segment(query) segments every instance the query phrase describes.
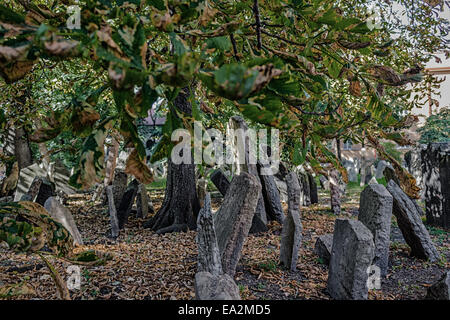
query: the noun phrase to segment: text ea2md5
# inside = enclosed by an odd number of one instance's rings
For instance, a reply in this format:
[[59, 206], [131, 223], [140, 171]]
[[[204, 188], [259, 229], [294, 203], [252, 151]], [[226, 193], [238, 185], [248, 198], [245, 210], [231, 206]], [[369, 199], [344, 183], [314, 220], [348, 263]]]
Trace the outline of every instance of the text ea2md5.
[[265, 305], [253, 304], [249, 305], [243, 304], [224, 304], [219, 307], [197, 306], [190, 306], [187, 304], [183, 307], [179, 307], [178, 314], [181, 315], [192, 315], [203, 316], [208, 319], [211, 316], [224, 315], [222, 316], [233, 315], [270, 315], [271, 312], [270, 305]]

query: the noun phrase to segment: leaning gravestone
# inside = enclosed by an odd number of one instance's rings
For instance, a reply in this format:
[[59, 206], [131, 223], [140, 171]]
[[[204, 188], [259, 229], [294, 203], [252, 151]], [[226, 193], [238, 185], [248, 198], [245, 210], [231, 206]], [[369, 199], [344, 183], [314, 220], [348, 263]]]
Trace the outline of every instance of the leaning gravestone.
[[368, 296], [368, 289], [367, 282], [369, 273], [368, 272], [374, 256], [374, 246], [373, 237], [369, 229], [365, 226], [360, 221], [344, 219], [336, 219], [333, 237], [333, 243], [328, 276], [327, 289], [331, 297], [338, 300], [365, 300]]
[[20, 170], [20, 172], [16, 190], [15, 192], [14, 201], [20, 201], [23, 195], [27, 193], [33, 181], [36, 176], [41, 177], [47, 177], [47, 171], [41, 168], [36, 163]]
[[119, 222], [119, 228], [122, 230], [128, 220], [128, 218], [135, 200], [138, 190], [139, 183], [135, 178], [129, 185], [126, 190], [121, 200], [120, 199], [120, 204], [118, 208], [117, 209], [117, 214]]
[[221, 169], [217, 169], [211, 174], [210, 178], [213, 183], [222, 195], [223, 196], [225, 196], [230, 184], [229, 180], [228, 179]]
[[195, 286], [196, 298], [199, 300], [235, 300], [240, 299], [238, 287], [231, 276], [223, 273], [221, 258], [216, 236], [214, 224], [214, 219], [211, 210], [211, 202], [209, 193], [205, 194], [204, 204], [199, 213], [197, 221], [197, 235], [196, 239], [198, 250], [198, 255], [197, 272], [195, 278]]
[[311, 204], [315, 204], [318, 203], [318, 198], [317, 185], [315, 180], [312, 174], [310, 173], [308, 173], [308, 178], [310, 189], [310, 194]]
[[128, 175], [124, 172], [124, 170], [116, 168], [115, 171], [113, 182], [112, 181], [113, 190], [115, 205], [116, 209], [118, 209], [120, 205], [120, 202], [127, 188]]
[[197, 300], [240, 300], [239, 289], [235, 282], [231, 276], [227, 274], [215, 275], [208, 272], [197, 272], [195, 276], [195, 292]]
[[422, 161], [423, 181], [425, 189], [425, 202], [427, 223], [431, 225], [438, 226], [448, 230], [450, 229], [450, 142], [445, 143], [430, 143], [426, 148], [422, 150]]
[[382, 160], [378, 162], [376, 170], [375, 177], [377, 179], [382, 179], [384, 176], [384, 169], [387, 167], [391, 167], [389, 168], [393, 169], [392, 165], [388, 162], [384, 160]]
[[383, 185], [379, 184], [369, 184], [361, 193], [360, 198], [359, 213], [358, 218], [372, 233], [374, 237], [375, 249], [375, 254], [373, 264], [377, 265], [380, 268], [382, 276], [386, 276], [388, 268], [389, 251], [390, 241], [390, 233], [393, 201], [393, 197]]
[[72, 236], [76, 244], [82, 245], [83, 243], [81, 235], [78, 229], [74, 219], [69, 209], [65, 207], [54, 197], [49, 197], [44, 204], [44, 208], [49, 212], [50, 216], [63, 225], [69, 232]]
[[55, 187], [54, 184], [47, 179], [43, 178], [45, 179], [42, 179], [42, 183], [40, 184], [38, 192], [36, 197], [35, 202], [38, 203], [43, 206], [47, 199], [56, 195], [55, 191]]
[[387, 189], [393, 197], [393, 213], [397, 219], [398, 225], [406, 242], [411, 248], [411, 255], [421, 259], [433, 261], [439, 260], [440, 257], [431, 239], [427, 230], [423, 224], [421, 218], [417, 213], [417, 209], [413, 202], [401, 189], [393, 180], [390, 180], [387, 185]]
[[106, 188], [106, 192], [108, 203], [108, 209], [110, 217], [111, 229], [111, 235], [113, 239], [116, 239], [119, 235], [120, 230], [119, 227], [119, 223], [117, 214], [117, 210], [115, 206], [114, 191], [114, 186], [107, 186]]
[[260, 180], [262, 187], [262, 191], [266, 212], [269, 219], [277, 221], [282, 224], [284, 219], [284, 215], [283, 210], [281, 205], [280, 194], [278, 190], [275, 182], [274, 175], [260, 175]]
[[341, 191], [340, 187], [339, 174], [337, 170], [336, 169], [332, 169], [329, 175], [329, 179], [331, 207], [332, 212], [336, 215], [339, 215], [341, 212]]
[[328, 266], [330, 261], [333, 242], [333, 234], [324, 234], [326, 235], [319, 236], [316, 241], [314, 249], [314, 253], [319, 257], [321, 261], [320, 262]]
[[223, 271], [229, 275], [234, 276], [237, 264], [241, 256], [241, 252], [244, 242], [248, 235], [259, 198], [261, 194], [261, 185], [256, 177], [243, 171], [240, 175], [234, 176], [231, 182], [230, 187], [219, 210], [214, 214], [214, 225], [216, 229], [216, 235], [221, 257]]
[[330, 189], [330, 185], [329, 181], [325, 176], [321, 175], [319, 178], [319, 181], [322, 189], [324, 190], [328, 190]]
[[21, 197], [20, 201], [34, 201], [36, 197], [39, 192], [41, 185], [43, 182], [43, 178], [39, 177], [35, 177], [28, 190], [26, 194], [25, 194]]
[[146, 186], [143, 184], [139, 184], [137, 192], [136, 199], [137, 217], [140, 218], [146, 218], [148, 214], [149, 210], [149, 198], [147, 192]]
[[428, 288], [427, 293], [426, 299], [439, 300], [450, 300], [450, 271], [447, 271], [437, 283]]
[[281, 201], [286, 203], [287, 201], [287, 184], [286, 186], [285, 178], [280, 179], [279, 177], [275, 176], [274, 175], [274, 180], [276, 184], [277, 188], [279, 192], [280, 198]]
[[299, 249], [300, 249], [302, 238], [302, 225], [300, 217], [300, 185], [297, 176], [294, 172], [292, 172], [286, 176], [286, 180], [288, 188], [288, 212], [283, 224], [281, 236], [280, 257], [281, 264], [292, 271], [296, 270]]

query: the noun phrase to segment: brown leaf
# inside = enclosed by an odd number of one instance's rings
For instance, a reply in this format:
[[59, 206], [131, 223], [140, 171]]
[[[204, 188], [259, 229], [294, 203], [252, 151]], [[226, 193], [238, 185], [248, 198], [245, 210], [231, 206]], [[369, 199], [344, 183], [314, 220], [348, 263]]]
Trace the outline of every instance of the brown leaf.
[[134, 175], [138, 181], [144, 184], [148, 184], [152, 182], [153, 180], [153, 175], [148, 167], [139, 157], [138, 153], [136, 149], [133, 149], [128, 158], [126, 162], [126, 167], [125, 171], [126, 173]]

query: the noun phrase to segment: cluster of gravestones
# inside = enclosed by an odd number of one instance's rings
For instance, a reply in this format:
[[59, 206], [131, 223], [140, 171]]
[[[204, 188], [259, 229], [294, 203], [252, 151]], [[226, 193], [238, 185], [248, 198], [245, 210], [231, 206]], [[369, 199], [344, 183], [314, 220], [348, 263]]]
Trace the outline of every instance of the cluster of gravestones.
[[152, 203], [148, 195], [145, 185], [140, 183], [134, 178], [128, 185], [128, 175], [121, 169], [115, 169], [114, 178], [111, 185], [107, 186], [105, 190], [111, 225], [111, 236], [114, 240], [119, 236], [120, 230], [124, 228], [133, 209], [133, 205], [136, 201], [136, 208], [135, 213], [138, 218], [146, 218], [149, 213], [153, 213], [154, 211]]
[[[327, 289], [333, 299], [367, 299], [368, 293], [368, 284], [369, 277], [375, 265], [379, 273], [374, 276], [383, 277], [387, 276], [389, 255], [391, 219], [393, 213], [405, 240], [411, 249], [411, 256], [430, 261], [438, 261], [440, 257], [421, 219], [421, 212], [417, 205], [403, 191], [394, 180], [390, 180], [385, 188], [382, 184], [370, 184], [361, 192], [358, 220], [342, 219], [336, 219], [334, 233], [321, 236], [317, 239], [314, 250], [324, 264], [329, 266]], [[448, 275], [442, 279], [439, 283], [430, 288], [429, 293], [430, 298], [442, 295], [447, 290], [446, 299], [449, 299]], [[441, 284], [447, 282], [447, 286]]]
[[2, 200], [4, 201], [28, 201], [35, 202], [43, 206], [48, 212], [50, 216], [60, 223], [69, 231], [73, 238], [75, 244], [83, 244], [82, 238], [71, 213], [62, 203], [64, 203], [67, 195], [75, 193], [74, 189], [70, 187], [68, 183], [70, 172], [62, 163], [52, 163], [48, 171], [42, 168], [37, 163], [21, 169], [20, 172], [14, 198]]
[[[212, 215], [209, 192], [205, 196], [202, 208], [199, 213], [197, 223], [198, 267], [195, 277], [195, 290], [197, 299], [204, 300], [240, 299], [238, 288], [233, 279], [240, 258], [243, 245], [252, 227], [263, 188], [261, 183], [257, 176], [244, 172], [239, 175], [235, 175], [231, 181], [216, 179], [223, 176], [215, 175], [214, 181], [220, 190], [225, 184], [226, 189], [222, 189], [225, 193], [223, 202], [220, 209]], [[295, 270], [302, 238], [302, 226], [300, 218], [301, 194], [300, 183], [296, 173], [290, 172], [286, 177], [288, 200], [288, 209], [286, 217], [281, 209], [282, 225], [280, 256], [280, 263], [289, 269]]]

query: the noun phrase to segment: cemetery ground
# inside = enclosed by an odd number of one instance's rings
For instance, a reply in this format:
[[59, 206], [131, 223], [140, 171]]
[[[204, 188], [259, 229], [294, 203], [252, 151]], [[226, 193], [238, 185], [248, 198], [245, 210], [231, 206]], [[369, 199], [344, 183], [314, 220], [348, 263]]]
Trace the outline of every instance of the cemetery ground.
[[[91, 202], [92, 194], [78, 194], [70, 196], [66, 206], [71, 210], [84, 241], [84, 245], [76, 247], [77, 251], [92, 249], [109, 254], [110, 258], [100, 265], [81, 264], [81, 288], [70, 292], [72, 299], [195, 299], [194, 278], [197, 267], [197, 248], [194, 231], [158, 235], [142, 226], [145, 220], [132, 215], [118, 239], [114, 241], [107, 236], [110, 226], [107, 205], [102, 205], [101, 201]], [[303, 231], [303, 239], [295, 273], [284, 269], [279, 263], [281, 225], [274, 221], [269, 224], [269, 231], [259, 234], [250, 234], [244, 246], [242, 258], [238, 265], [235, 277], [242, 299], [331, 299], [326, 290], [328, 274], [328, 269], [313, 251], [317, 236], [333, 232], [336, 216], [329, 210], [329, 192], [319, 190], [319, 204], [301, 208]], [[409, 248], [396, 224], [396, 220], [392, 216], [391, 238], [388, 275], [381, 283], [381, 290], [369, 290], [369, 300], [382, 299], [387, 300], [424, 299], [428, 288], [440, 278], [450, 267], [450, 244], [449, 233], [442, 229], [426, 226], [441, 257], [439, 262], [432, 263], [409, 257]], [[0, 262], [0, 286], [18, 284], [15, 291], [9, 291], [9, 299], [53, 299], [57, 298], [55, 285], [48, 270], [37, 255], [15, 254], [1, 247], [0, 253], [3, 258]], [[362, 189], [357, 183], [349, 183], [343, 203], [340, 218], [357, 219], [360, 193]], [[161, 205], [163, 198], [163, 181], [152, 185], [160, 188], [149, 190], [156, 212]], [[67, 277], [67, 267], [72, 264], [65, 260], [49, 258], [63, 278]], [[223, 198], [213, 196], [218, 192], [213, 192], [212, 207], [217, 210]], [[287, 205], [283, 202], [283, 210], [287, 211]]]

